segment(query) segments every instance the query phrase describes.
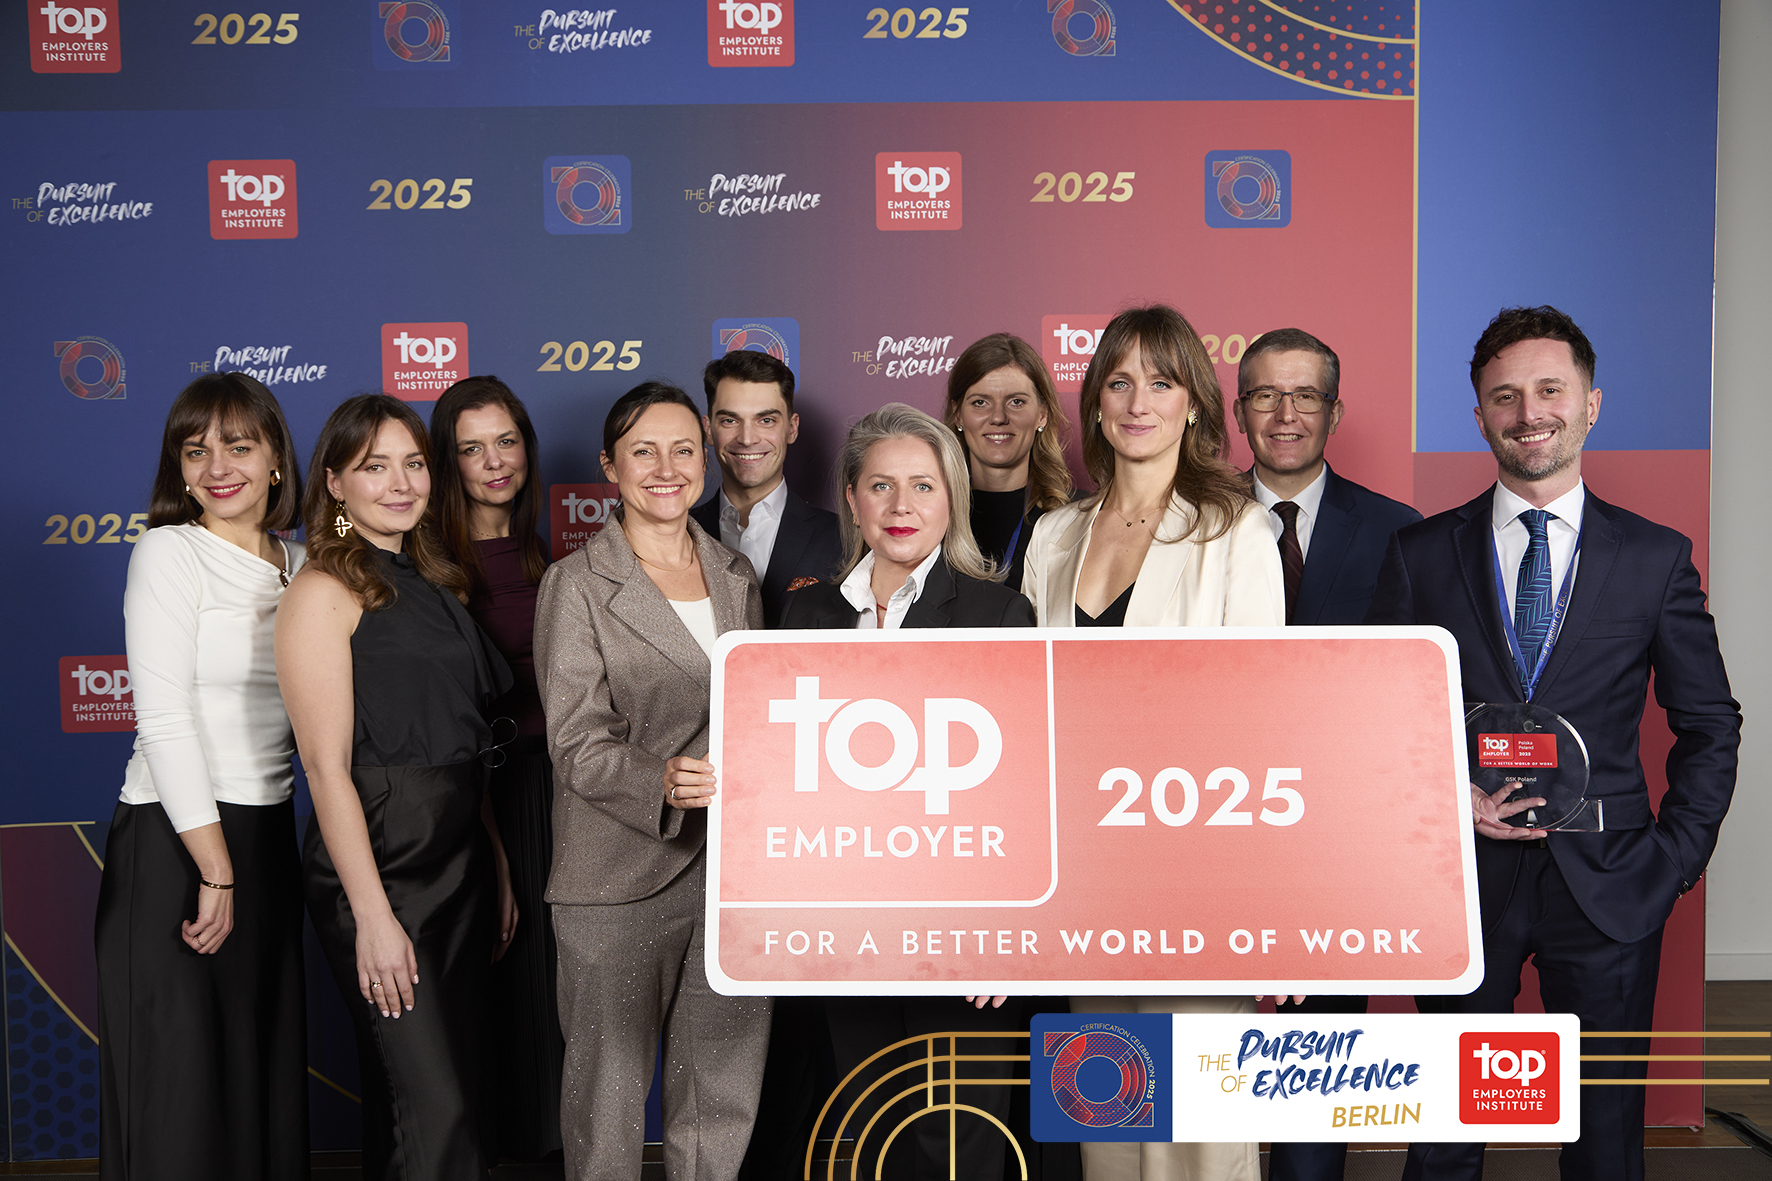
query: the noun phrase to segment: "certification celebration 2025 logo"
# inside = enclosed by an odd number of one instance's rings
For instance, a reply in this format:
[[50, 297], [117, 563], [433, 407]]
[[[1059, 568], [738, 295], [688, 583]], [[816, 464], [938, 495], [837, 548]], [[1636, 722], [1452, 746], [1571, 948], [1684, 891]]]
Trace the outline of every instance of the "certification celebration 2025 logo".
[[1204, 214], [1207, 225], [1216, 228], [1282, 228], [1290, 224], [1292, 207], [1291, 154], [1277, 150], [1252, 151], [1210, 151], [1205, 158]]
[[543, 203], [544, 227], [550, 234], [625, 234], [631, 227], [631, 208], [625, 199], [632, 186], [630, 160], [624, 155], [585, 155], [581, 156], [550, 156], [543, 161]]
[[753, 351], [766, 353], [793, 369], [798, 369], [800, 353], [800, 328], [797, 320], [792, 318], [735, 317], [715, 320], [712, 327], [712, 357], [716, 359], [732, 351]]
[[1046, 1086], [1031, 1089], [1035, 1125], [1045, 1125], [1045, 1138], [1061, 1138], [1051, 1134], [1053, 1126], [1076, 1125], [1080, 1135], [1095, 1141], [1166, 1141], [1170, 1139], [1173, 1017], [1163, 1014], [1086, 1019], [1074, 1029], [1036, 1031], [1033, 1035], [1039, 1065], [1034, 1069], [1036, 1078], [1049, 1071]]
[[457, 64], [451, 40], [452, 28], [459, 24], [459, 0], [372, 0], [371, 45], [375, 67], [379, 70], [452, 69]]
[[77, 397], [87, 400], [122, 400], [126, 396], [125, 369], [122, 355], [115, 345], [97, 336], [82, 336], [73, 340], [53, 342], [54, 354], [58, 359], [58, 374], [64, 388]]

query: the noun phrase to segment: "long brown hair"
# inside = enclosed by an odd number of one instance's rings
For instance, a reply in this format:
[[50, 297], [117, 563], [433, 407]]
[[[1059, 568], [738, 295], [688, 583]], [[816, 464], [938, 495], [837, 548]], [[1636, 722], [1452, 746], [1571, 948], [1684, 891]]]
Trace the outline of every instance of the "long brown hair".
[[159, 462], [150, 498], [148, 518], [149, 528], [200, 521], [202, 509], [185, 489], [180, 453], [186, 440], [201, 437], [215, 424], [225, 437], [251, 438], [272, 450], [271, 468], [279, 480], [269, 489], [263, 525], [269, 531], [287, 531], [296, 525], [301, 496], [299, 462], [288, 426], [277, 399], [261, 382], [240, 372], [206, 374], [191, 383], [173, 400], [164, 429]]
[[1197, 540], [1210, 541], [1225, 534], [1250, 498], [1243, 477], [1223, 458], [1227, 441], [1222, 394], [1213, 364], [1197, 333], [1179, 312], [1164, 304], [1121, 311], [1105, 328], [1087, 370], [1079, 399], [1085, 467], [1100, 489], [1095, 499], [1103, 498], [1113, 482], [1116, 456], [1099, 423], [1102, 389], [1136, 344], [1147, 366], [1187, 391], [1191, 407], [1198, 411], [1197, 420], [1184, 431], [1171, 490], [1197, 512], [1178, 536], [1157, 539], [1169, 543], [1201, 533]]
[[468, 377], [451, 385], [438, 400], [432, 412], [430, 434], [434, 456], [432, 501], [438, 535], [452, 558], [468, 577], [470, 596], [486, 592], [486, 580], [468, 529], [471, 511], [458, 460], [457, 424], [461, 413], [494, 405], [506, 410], [521, 435], [525, 451], [525, 480], [511, 507], [510, 532], [517, 541], [524, 573], [530, 584], [539, 584], [549, 561], [536, 529], [543, 492], [535, 430], [521, 400], [494, 375]]
[[[339, 580], [369, 612], [392, 605], [398, 593], [375, 559], [375, 546], [353, 528], [339, 537], [332, 521], [340, 512], [327, 488], [327, 473], [342, 473], [357, 464], [368, 451], [383, 423], [395, 420], [407, 428], [427, 467], [434, 470], [428, 433], [421, 419], [406, 403], [382, 392], [354, 395], [334, 410], [322, 428], [310, 466], [302, 505], [307, 537], [307, 564]], [[405, 537], [404, 549], [420, 576], [466, 601], [467, 578], [462, 568], [450, 559], [434, 534], [434, 515], [428, 503], [424, 516]]]
[[[1046, 366], [1039, 354], [1023, 339], [1008, 333], [994, 333], [973, 343], [959, 356], [948, 378], [945, 423], [959, 433], [961, 404], [967, 391], [990, 373], [1005, 367], [1014, 367], [1026, 374], [1034, 386], [1040, 405], [1048, 415], [1047, 430], [1037, 433], [1029, 459], [1028, 507], [1052, 510], [1070, 502], [1074, 484], [1063, 451], [1068, 442], [1069, 424], [1058, 400]], [[967, 446], [961, 438], [962, 451]]]

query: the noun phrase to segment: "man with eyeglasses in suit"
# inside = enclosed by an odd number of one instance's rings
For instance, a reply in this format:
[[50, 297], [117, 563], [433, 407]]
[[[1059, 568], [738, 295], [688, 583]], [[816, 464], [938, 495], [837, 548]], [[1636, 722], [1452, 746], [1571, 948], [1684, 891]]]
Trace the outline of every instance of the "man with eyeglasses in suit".
[[[1423, 519], [1416, 510], [1337, 475], [1323, 457], [1329, 436], [1334, 434], [1345, 410], [1339, 395], [1339, 358], [1332, 349], [1308, 332], [1290, 327], [1266, 333], [1251, 344], [1240, 360], [1234, 415], [1253, 452], [1252, 493], [1268, 513], [1282, 557], [1289, 625], [1359, 624], [1364, 620], [1391, 535], [1399, 528]], [[1270, 1153], [1270, 1181], [1337, 1181], [1344, 1175], [1346, 1143], [1275, 1143]], [[1313, 996], [1282, 1011], [1317, 1013], [1363, 1013], [1368, 1006], [1365, 996]]]

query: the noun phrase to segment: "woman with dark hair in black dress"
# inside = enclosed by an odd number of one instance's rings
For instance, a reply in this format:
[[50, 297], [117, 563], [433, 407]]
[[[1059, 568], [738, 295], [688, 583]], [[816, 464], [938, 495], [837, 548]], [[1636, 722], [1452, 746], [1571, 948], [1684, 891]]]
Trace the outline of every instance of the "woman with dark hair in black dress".
[[435, 460], [433, 492], [441, 541], [469, 578], [468, 610], [509, 663], [515, 683], [493, 708], [494, 715], [514, 719], [518, 736], [506, 746], [506, 760], [492, 771], [490, 793], [509, 864], [517, 908], [526, 918], [494, 973], [496, 1111], [499, 1153], [533, 1161], [561, 1150], [559, 1111], [564, 1046], [556, 996], [557, 951], [549, 907], [543, 899], [553, 854], [553, 775], [532, 652], [538, 583], [549, 562], [536, 528], [545, 489], [539, 469], [537, 437], [522, 401], [496, 376], [475, 376], [455, 383], [441, 395], [430, 417]]
[[464, 577], [430, 535], [425, 521], [430, 489], [429, 435], [408, 405], [385, 394], [350, 398], [329, 417], [315, 450], [304, 509], [310, 543], [308, 564], [287, 591], [276, 627], [276, 666], [315, 806], [304, 850], [307, 901], [317, 934], [356, 1026], [363, 1092], [363, 1176], [374, 1181], [484, 1181], [489, 1165], [480, 1125], [489, 967], [496, 947], [511, 939], [517, 919], [486, 793], [486, 767], [501, 755], [482, 711], [511, 685], [507, 667], [461, 604]]

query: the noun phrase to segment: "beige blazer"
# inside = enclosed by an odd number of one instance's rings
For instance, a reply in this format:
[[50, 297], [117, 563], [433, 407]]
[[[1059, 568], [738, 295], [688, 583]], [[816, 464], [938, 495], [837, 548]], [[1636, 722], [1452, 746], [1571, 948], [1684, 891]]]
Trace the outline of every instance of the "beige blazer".
[[[647, 898], [668, 884], [700, 853], [706, 833], [706, 811], [683, 812], [666, 804], [662, 777], [666, 760], [679, 755], [704, 757], [708, 748], [711, 663], [682, 621], [641, 567], [614, 515], [607, 525], [578, 552], [550, 566], [539, 588], [533, 651], [555, 778], [553, 866], [545, 899], [554, 904], [615, 904]], [[763, 627], [761, 598], [751, 563], [689, 523], [708, 588], [718, 633]]]
[[[1282, 626], [1285, 620], [1284, 584], [1278, 549], [1266, 511], [1251, 500], [1225, 534], [1208, 542], [1161, 540], [1179, 536], [1193, 519], [1195, 508], [1177, 496], [1173, 498], [1141, 567], [1126, 614], [1125, 626]], [[1039, 627], [1074, 627], [1075, 593], [1101, 499], [1097, 497], [1052, 510], [1037, 521], [1026, 555], [1022, 592], [1033, 602]]]

